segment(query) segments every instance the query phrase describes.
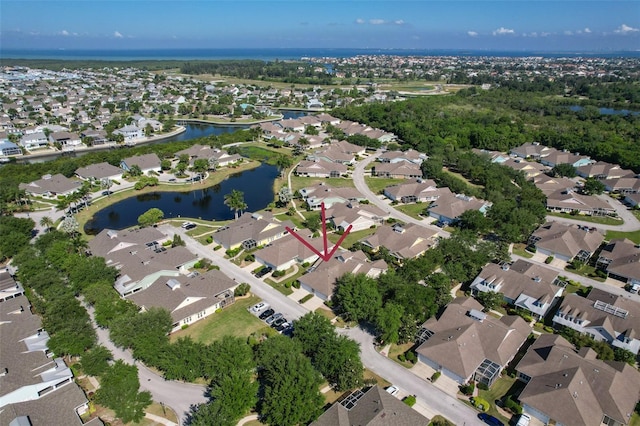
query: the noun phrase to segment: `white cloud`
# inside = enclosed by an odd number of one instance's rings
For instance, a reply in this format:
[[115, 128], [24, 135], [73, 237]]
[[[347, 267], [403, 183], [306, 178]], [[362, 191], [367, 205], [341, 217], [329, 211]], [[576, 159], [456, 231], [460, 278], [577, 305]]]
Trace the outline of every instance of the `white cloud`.
[[358, 24], [363, 24], [365, 23], [364, 19], [359, 18], [354, 21]]
[[477, 32], [473, 31], [468, 31], [467, 34], [472, 37], [476, 37], [478, 34]]
[[625, 24], [622, 24], [618, 29], [614, 30], [614, 33], [622, 34], [626, 34], [640, 31], [640, 29], [631, 27]]
[[114, 34], [113, 34], [115, 38], [121, 38], [125, 37], [118, 31], [115, 31]]
[[394, 24], [399, 25], [404, 25], [405, 23], [405, 21], [401, 19], [399, 19], [394, 21]]
[[505, 27], [501, 27], [493, 31], [493, 34], [494, 36], [499, 35], [514, 34], [516, 32], [512, 29], [504, 28]]
[[59, 34], [63, 36], [68, 36], [71, 34], [66, 30], [62, 30]]
[[569, 30], [565, 30], [564, 33], [564, 34], [569, 36], [573, 35], [573, 32]]
[[542, 32], [541, 35], [542, 37], [546, 37], [551, 35], [554, 33], [546, 32]]
[[385, 24], [386, 22], [385, 20], [381, 19], [372, 19], [368, 22], [372, 25], [378, 25]]
[[585, 33], [591, 33], [592, 31], [587, 27], [582, 31]]

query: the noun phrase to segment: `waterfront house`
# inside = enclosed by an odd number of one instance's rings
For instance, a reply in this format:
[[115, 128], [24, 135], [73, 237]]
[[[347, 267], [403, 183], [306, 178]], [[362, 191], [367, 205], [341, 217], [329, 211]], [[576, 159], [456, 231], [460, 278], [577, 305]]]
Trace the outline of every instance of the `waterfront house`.
[[26, 134], [20, 137], [20, 145], [29, 151], [35, 150], [37, 149], [48, 148], [50, 142], [44, 132], [41, 131], [36, 133]]
[[300, 162], [296, 168], [295, 172], [298, 176], [327, 178], [332, 177], [339, 177], [347, 173], [348, 169], [346, 165], [339, 163], [326, 161], [322, 159], [318, 159], [313, 161], [304, 160]]
[[22, 151], [20, 147], [14, 143], [7, 140], [8, 139], [0, 140], [0, 156], [5, 156], [5, 157], [18, 155], [22, 155]]
[[215, 243], [220, 245], [226, 250], [241, 248], [248, 250], [269, 244], [283, 237], [288, 234], [286, 227], [293, 229], [294, 225], [289, 221], [281, 222], [268, 213], [252, 213], [246, 212], [237, 219], [224, 227], [215, 232], [212, 236]]
[[147, 154], [136, 156], [126, 158], [121, 161], [120, 167], [128, 173], [133, 165], [137, 165], [141, 170], [143, 174], [148, 174], [151, 172], [158, 173], [161, 169], [161, 161], [156, 153]]
[[19, 188], [25, 191], [27, 195], [40, 196], [47, 198], [55, 198], [58, 196], [67, 196], [78, 190], [82, 185], [79, 181], [70, 179], [60, 174], [51, 175], [44, 175], [41, 179], [28, 183], [20, 183]]
[[102, 163], [93, 164], [77, 169], [75, 173], [81, 179], [100, 183], [101, 182], [107, 183], [110, 181], [121, 180], [123, 171], [122, 169], [105, 162], [100, 162]]

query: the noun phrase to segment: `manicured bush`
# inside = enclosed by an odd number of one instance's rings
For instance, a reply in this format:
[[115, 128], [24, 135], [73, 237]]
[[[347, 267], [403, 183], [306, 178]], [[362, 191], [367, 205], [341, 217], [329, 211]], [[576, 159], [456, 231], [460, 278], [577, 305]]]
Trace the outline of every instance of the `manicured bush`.
[[402, 353], [397, 356], [399, 357], [397, 357], [400, 362], [405, 362], [406, 358], [404, 354], [405, 353]]
[[545, 264], [550, 264], [554, 259], [554, 257], [553, 256], [549, 256], [544, 260]]
[[522, 413], [522, 409], [521, 405], [514, 401], [511, 397], [511, 395], [510, 395], [505, 399], [504, 403], [505, 407], [513, 413], [516, 414], [520, 414]]
[[436, 371], [431, 377], [431, 379], [430, 379], [432, 383], [436, 382], [441, 375], [441, 373], [440, 371]]
[[222, 246], [220, 245], [218, 245], [214, 247], [213, 250], [216, 251], [222, 248]]
[[207, 244], [209, 244], [213, 243], [213, 238], [212, 236], [208, 236], [205, 241], [206, 241]]
[[490, 406], [489, 402], [483, 399], [478, 397], [474, 397], [472, 400], [474, 407], [481, 411], [486, 412], [490, 407]]
[[313, 297], [313, 294], [308, 294], [299, 300], [299, 303], [302, 304], [309, 300]]
[[284, 270], [277, 270], [272, 272], [272, 277], [276, 278], [284, 276], [286, 273], [286, 271]]
[[405, 356], [406, 360], [414, 364], [417, 362], [417, 358], [415, 353], [412, 351], [407, 351], [405, 354]]
[[485, 391], [489, 389], [488, 385], [482, 382], [479, 382], [477, 386], [479, 390], [485, 390]]
[[255, 256], [253, 254], [249, 254], [245, 256], [244, 260], [248, 262], [252, 262], [255, 261]]
[[300, 287], [301, 286], [299, 281], [297, 280], [295, 281], [291, 284], [293, 288], [299, 289]]
[[473, 382], [469, 382], [468, 384], [460, 386], [460, 391], [464, 394], [468, 396], [474, 395], [473, 394], [475, 390], [475, 383]]
[[408, 395], [402, 400], [407, 406], [412, 407], [416, 404], [416, 396], [414, 395]]

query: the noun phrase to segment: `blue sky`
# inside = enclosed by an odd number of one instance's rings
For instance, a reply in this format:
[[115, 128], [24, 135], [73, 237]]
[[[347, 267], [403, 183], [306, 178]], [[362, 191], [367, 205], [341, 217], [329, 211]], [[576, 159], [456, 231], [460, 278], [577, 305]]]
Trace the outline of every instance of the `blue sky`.
[[572, 51], [640, 50], [640, 2], [636, 0], [583, 1], [579, 0], [547, 1], [543, 0], [463, 1], [345, 0], [339, 1], [297, 0], [281, 1], [275, 0], [181, 1], [95, 0], [60, 1], [0, 0], [0, 49], [130, 49], [153, 48], [291, 48], [305, 47], [461, 49]]

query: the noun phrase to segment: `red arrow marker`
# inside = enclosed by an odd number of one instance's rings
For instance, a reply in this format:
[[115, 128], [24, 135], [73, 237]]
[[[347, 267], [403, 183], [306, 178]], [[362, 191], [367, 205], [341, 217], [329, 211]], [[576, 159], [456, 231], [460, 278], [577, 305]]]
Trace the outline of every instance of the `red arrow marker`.
[[316, 249], [307, 241], [301, 236], [296, 233], [293, 229], [286, 227], [286, 230], [290, 233], [308, 248], [313, 252], [319, 256], [325, 262], [330, 260], [337, 250], [340, 245], [352, 229], [352, 225], [349, 225], [348, 227], [335, 245], [329, 253], [328, 249], [328, 245], [326, 223], [325, 212], [325, 208], [324, 203], [321, 203], [321, 216], [322, 226], [323, 240], [324, 252], [321, 252]]

